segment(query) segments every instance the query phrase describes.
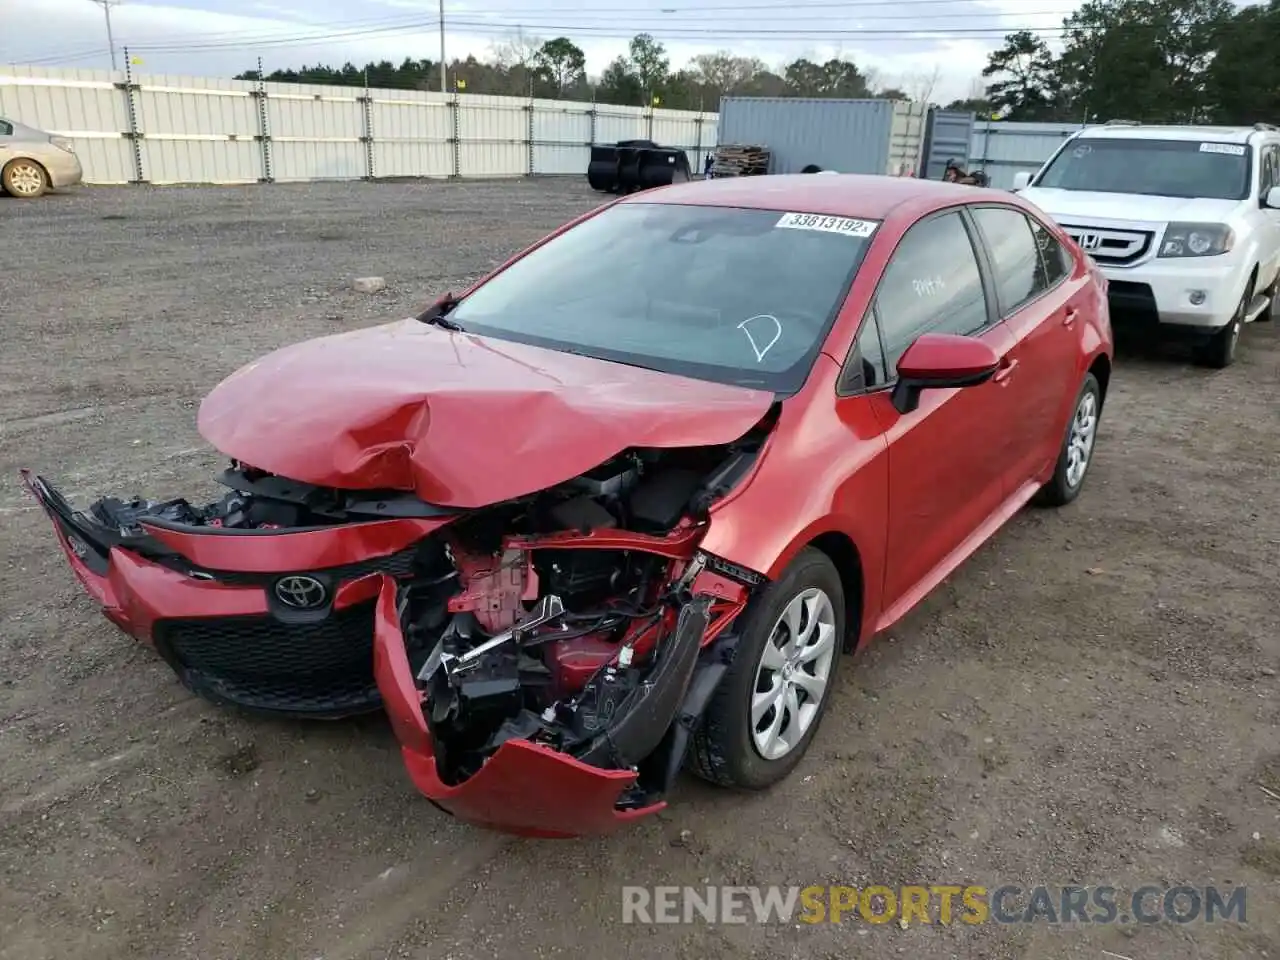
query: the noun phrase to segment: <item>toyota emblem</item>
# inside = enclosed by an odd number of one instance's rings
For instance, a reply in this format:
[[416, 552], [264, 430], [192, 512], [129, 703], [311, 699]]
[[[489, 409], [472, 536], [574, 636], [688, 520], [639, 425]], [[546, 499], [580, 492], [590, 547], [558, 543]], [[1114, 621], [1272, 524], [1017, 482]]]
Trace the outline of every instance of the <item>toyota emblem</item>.
[[313, 609], [323, 606], [327, 600], [327, 591], [323, 583], [313, 577], [301, 575], [293, 575], [279, 578], [273, 587], [277, 599], [284, 605], [294, 609]]

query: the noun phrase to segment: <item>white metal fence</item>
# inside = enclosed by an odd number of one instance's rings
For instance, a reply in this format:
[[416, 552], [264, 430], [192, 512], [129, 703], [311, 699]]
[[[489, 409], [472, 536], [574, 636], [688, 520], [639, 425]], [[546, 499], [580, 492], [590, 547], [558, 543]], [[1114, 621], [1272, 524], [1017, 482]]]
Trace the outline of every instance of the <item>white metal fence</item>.
[[502, 177], [536, 175], [586, 175], [591, 145], [642, 138], [685, 150], [695, 171], [716, 143], [717, 114], [538, 99], [242, 81], [103, 71], [0, 67], [0, 116], [72, 139], [89, 183], [233, 183], [398, 177]]
[[983, 169], [990, 177], [992, 187], [1011, 189], [1018, 172], [1036, 172], [1053, 154], [1067, 137], [1082, 129], [1082, 124], [987, 121], [980, 120], [973, 125], [969, 154], [969, 167]]

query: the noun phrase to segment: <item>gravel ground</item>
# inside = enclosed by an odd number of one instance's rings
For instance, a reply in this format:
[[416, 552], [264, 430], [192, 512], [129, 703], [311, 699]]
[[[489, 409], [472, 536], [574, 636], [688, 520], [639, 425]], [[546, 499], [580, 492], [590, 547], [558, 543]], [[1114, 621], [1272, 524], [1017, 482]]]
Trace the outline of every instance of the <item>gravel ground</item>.
[[[1276, 886], [1280, 870], [1280, 611], [1274, 599], [1280, 530], [1273, 485], [1280, 451], [1280, 333], [1264, 324], [1246, 329], [1237, 366], [1211, 375], [1172, 355], [1121, 355], [1087, 492], [1070, 509], [1022, 514], [902, 624], [850, 663], [824, 727], [796, 775], [765, 796], [733, 796], [685, 778], [669, 811], [612, 839], [538, 844], [473, 830], [437, 812], [409, 786], [384, 721], [301, 725], [246, 718], [193, 699], [149, 650], [120, 635], [79, 592], [42, 517], [23, 497], [14, 472], [27, 464], [59, 479], [69, 494], [200, 495], [219, 462], [193, 430], [198, 399], [224, 375], [268, 349], [303, 338], [401, 317], [599, 201], [576, 182], [87, 189], [35, 203], [1, 202], [0, 477], [0, 846], [0, 957], [13, 960], [287, 958], [338, 960], [605, 955], [676, 958], [1131, 958], [1137, 960], [1280, 957]], [[632, 926], [621, 923], [621, 884], [968, 884], [1248, 884], [1248, 923], [1085, 926], [719, 925]], [[384, 275], [390, 288], [375, 297], [348, 292], [348, 279]]]

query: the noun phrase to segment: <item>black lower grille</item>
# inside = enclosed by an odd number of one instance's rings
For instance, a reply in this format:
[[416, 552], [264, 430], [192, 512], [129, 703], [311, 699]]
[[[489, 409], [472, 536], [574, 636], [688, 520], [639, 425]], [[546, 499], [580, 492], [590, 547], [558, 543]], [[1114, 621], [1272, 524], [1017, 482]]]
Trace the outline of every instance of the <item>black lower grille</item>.
[[159, 621], [153, 634], [157, 646], [191, 688], [204, 695], [252, 709], [299, 714], [337, 716], [375, 710], [381, 703], [373, 675], [374, 603], [370, 602], [335, 612], [318, 623], [285, 624], [269, 616], [174, 620]]
[[1108, 298], [1111, 309], [1116, 312], [1124, 312], [1154, 315], [1157, 311], [1156, 302], [1150, 285], [1140, 282], [1108, 280]]

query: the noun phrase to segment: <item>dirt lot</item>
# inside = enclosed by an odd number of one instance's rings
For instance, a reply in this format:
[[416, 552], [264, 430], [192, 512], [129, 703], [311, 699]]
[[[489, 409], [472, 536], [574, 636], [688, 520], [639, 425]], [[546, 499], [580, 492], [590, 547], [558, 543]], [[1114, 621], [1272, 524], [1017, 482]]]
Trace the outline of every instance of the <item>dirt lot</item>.
[[[1280, 677], [1280, 607], [1275, 600], [1280, 541], [1275, 479], [1280, 463], [1280, 330], [1247, 328], [1236, 367], [1210, 375], [1174, 356], [1124, 355], [1116, 371], [1092, 479], [1078, 504], [1058, 513], [1025, 512], [891, 635], [852, 661], [818, 740], [796, 775], [767, 796], [732, 796], [685, 778], [668, 812], [610, 840], [537, 844], [472, 830], [442, 815], [412, 791], [382, 719], [314, 726], [248, 719], [193, 699], [153, 655], [102, 620], [68, 573], [45, 520], [23, 497], [15, 471], [28, 464], [60, 480], [70, 495], [207, 493], [217, 463], [193, 429], [198, 399], [233, 368], [282, 343], [403, 316], [599, 200], [575, 182], [178, 189], [89, 189], [35, 203], [0, 202], [0, 316], [0, 770], [0, 958], [266, 959], [271, 960], [591, 956], [690, 958], [1132, 958], [1138, 960], [1280, 957]], [[621, 884], [961, 883], [1248, 884], [1248, 924], [964, 926], [622, 925]], [[345, 290], [351, 276], [385, 275], [390, 290], [372, 298]]]

